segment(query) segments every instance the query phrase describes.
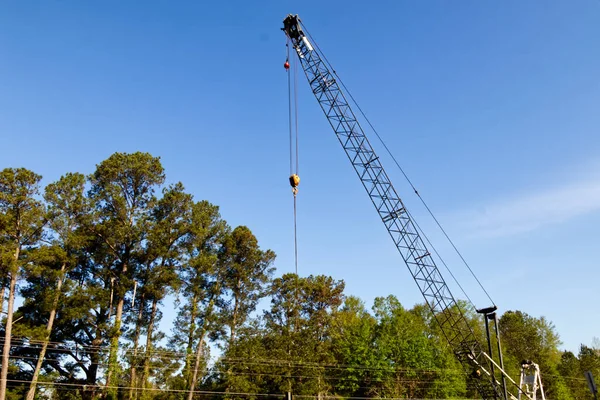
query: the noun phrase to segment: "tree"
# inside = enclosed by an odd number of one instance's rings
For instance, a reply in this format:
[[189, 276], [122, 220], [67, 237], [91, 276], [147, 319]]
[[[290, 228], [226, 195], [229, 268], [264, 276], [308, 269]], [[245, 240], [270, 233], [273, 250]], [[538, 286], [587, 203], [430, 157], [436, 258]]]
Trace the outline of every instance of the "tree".
[[[422, 323], [421, 327], [423, 336], [427, 338], [429, 345], [433, 348], [434, 368], [429, 373], [431, 378], [427, 390], [427, 397], [437, 398], [472, 397], [478, 397], [479, 395], [476, 390], [466, 378], [464, 368], [459, 362], [449, 345], [430, 309], [426, 304], [417, 304], [410, 310]], [[459, 300], [457, 304], [477, 338], [483, 343], [484, 330], [481, 318], [476, 313], [473, 307], [464, 302]]]
[[220, 391], [229, 389], [237, 392], [262, 393], [277, 393], [292, 392], [297, 395], [313, 395], [330, 391], [331, 383], [325, 372], [325, 364], [335, 362], [331, 349], [332, 325], [332, 315], [343, 302], [343, 283], [324, 276], [301, 278], [294, 274], [285, 274], [281, 277], [274, 279], [270, 285], [271, 305], [269, 309], [264, 311], [262, 318], [258, 317], [237, 329], [236, 340], [228, 347], [226, 352], [211, 370], [205, 385], [206, 390]]
[[[25, 303], [34, 301], [34, 306], [48, 305], [48, 313], [45, 332], [42, 340], [37, 362], [32, 375], [31, 384], [26, 399], [33, 400], [35, 395], [38, 376], [41, 370], [53, 327], [66, 274], [77, 265], [77, 254], [85, 237], [81, 235], [77, 219], [86, 209], [84, 194], [85, 177], [80, 174], [67, 174], [57, 182], [46, 186], [44, 197], [48, 205], [47, 212], [48, 226], [51, 230], [50, 235], [51, 245], [40, 249], [34, 256], [34, 260], [38, 267], [30, 274], [30, 287], [24, 293]], [[43, 278], [50, 278], [50, 284], [45, 283]], [[35, 285], [41, 280], [43, 285]]]
[[[267, 332], [263, 339], [271, 359], [287, 361], [277, 367], [277, 377], [272, 380], [273, 390], [280, 392], [288, 391], [300, 395], [311, 395], [331, 392], [331, 381], [327, 379], [324, 365], [334, 363], [335, 359], [332, 346], [334, 315], [344, 300], [344, 282], [323, 275], [304, 277], [299, 277], [295, 274], [285, 274], [281, 277], [274, 279], [271, 288], [271, 308], [264, 313], [264, 322]], [[303, 377], [300, 379], [293, 379], [297, 376]]]
[[570, 393], [574, 399], [584, 399], [589, 397], [590, 393], [584, 378], [584, 371], [581, 367], [580, 361], [571, 351], [564, 351], [561, 355], [561, 360], [558, 366], [558, 371], [563, 378], [568, 388]]
[[521, 311], [508, 311], [500, 317], [499, 326], [505, 358], [505, 366], [510, 376], [518, 376], [521, 360], [531, 360], [539, 364], [545, 392], [548, 398], [559, 398], [567, 400], [571, 398], [567, 387], [558, 372], [558, 368], [561, 358], [561, 354], [558, 347], [561, 343], [558, 335], [555, 331], [554, 325], [545, 318], [535, 318]]
[[8, 305], [3, 348], [2, 369], [0, 376], [0, 400], [4, 400], [6, 396], [6, 391], [11, 345], [13, 317], [16, 283], [19, 278], [20, 262], [23, 256], [22, 252], [37, 244], [45, 221], [43, 207], [38, 199], [40, 176], [24, 168], [8, 168], [0, 171], [0, 262], [3, 274], [2, 280], [7, 279], [9, 283]]
[[89, 195], [93, 209], [92, 219], [88, 225], [89, 231], [97, 237], [99, 246], [98, 252], [101, 256], [102, 274], [110, 279], [112, 296], [116, 302], [114, 325], [110, 337], [110, 346], [106, 384], [110, 398], [117, 395], [112, 381], [119, 369], [117, 356], [122, 327], [123, 309], [127, 292], [133, 288], [133, 277], [139, 265], [148, 229], [148, 220], [155, 200], [154, 193], [157, 187], [165, 181], [164, 171], [159, 159], [147, 153], [138, 152], [133, 154], [115, 153], [98, 165], [95, 172], [89, 177], [91, 185]]
[[377, 350], [379, 359], [385, 362], [381, 368], [384, 373], [380, 381], [372, 386], [372, 395], [387, 397], [425, 398], [442, 396], [453, 397], [459, 395], [464, 395], [464, 385], [463, 374], [457, 365], [446, 344], [437, 336], [431, 336], [428, 321], [423, 319], [422, 307], [418, 307], [414, 310], [405, 310], [395, 296], [389, 296], [385, 298], [376, 298], [373, 307], [373, 311], [378, 323], [374, 346]]
[[225, 304], [225, 313], [227, 317], [227, 325], [229, 329], [228, 345], [232, 345], [235, 340], [237, 328], [245, 323], [249, 316], [256, 308], [257, 303], [268, 294], [266, 287], [274, 270], [271, 266], [275, 258], [275, 254], [270, 250], [262, 251], [258, 245], [257, 239], [246, 226], [238, 226], [229, 234], [225, 236], [220, 254], [221, 259], [226, 269], [225, 286], [230, 295], [230, 301]]
[[[136, 368], [140, 362], [136, 359], [141, 332], [145, 330], [146, 337], [145, 354], [141, 363], [143, 368], [140, 387], [147, 388], [152, 360], [156, 358], [154, 352], [154, 341], [157, 337], [154, 329], [161, 316], [158, 306], [168, 293], [175, 290], [181, 285], [177, 271], [181, 264], [183, 252], [183, 242], [190, 229], [192, 208], [192, 196], [184, 192], [184, 188], [181, 182], [163, 189], [163, 196], [156, 203], [149, 220], [146, 251], [143, 255], [142, 266], [136, 276], [136, 280], [139, 284], [138, 297], [135, 301], [138, 307], [135, 326], [132, 362], [130, 376], [130, 387], [136, 386]], [[130, 399], [134, 392], [130, 391]]]
[[[598, 344], [596, 339], [592, 345], [592, 346], [581, 345], [578, 355], [580, 366], [580, 370], [578, 378], [583, 377], [586, 371], [590, 371], [594, 377], [594, 378], [597, 383], [600, 378], [600, 348]], [[589, 390], [586, 383], [585, 393], [588, 394]]]
[[[229, 294], [229, 300], [223, 302], [223, 314], [229, 335], [226, 345], [226, 349], [232, 348], [235, 342], [238, 329], [244, 325], [260, 300], [268, 294], [267, 285], [273, 272], [271, 265], [276, 255], [270, 250], [264, 251], [259, 248], [257, 239], [246, 226], [238, 226], [224, 238], [220, 253], [220, 258], [226, 270], [224, 282], [224, 287]], [[228, 383], [226, 390], [231, 390]], [[229, 369], [228, 376], [232, 373]]]
[[583, 372], [588, 371], [592, 372], [594, 376], [600, 376], [600, 349], [593, 346], [588, 346], [581, 344], [578, 356], [580, 363], [581, 369]]
[[370, 395], [368, 388], [373, 386], [377, 382], [381, 380], [381, 372], [386, 362], [375, 349], [375, 341], [377, 325], [377, 321], [366, 309], [362, 301], [356, 297], [347, 296], [342, 309], [335, 313], [332, 325], [332, 349], [337, 363], [346, 367], [337, 371], [336, 377], [338, 381], [336, 387], [338, 395], [353, 397], [365, 397]]
[[85, 196], [85, 177], [80, 174], [66, 174], [56, 182], [46, 186], [45, 195], [47, 206], [48, 227], [46, 245], [29, 254], [27, 284], [23, 289], [24, 304], [20, 307], [19, 312], [23, 318], [21, 326], [28, 325], [30, 330], [27, 336], [35, 340], [35, 331], [44, 326], [44, 330], [37, 335], [38, 342], [30, 342], [29, 348], [21, 348], [19, 356], [24, 361], [38, 359], [31, 367], [33, 371], [28, 397], [34, 395], [38, 375], [42, 368], [61, 383], [78, 384], [82, 398], [92, 398], [103, 356], [99, 349], [104, 345], [108, 330], [109, 305], [109, 282], [101, 275], [95, 262], [101, 259], [98, 238], [89, 234], [90, 209], [88, 200]]
[[189, 230], [182, 243], [184, 258], [179, 271], [182, 286], [180, 294], [184, 296], [184, 305], [179, 309], [173, 330], [174, 335], [171, 340], [171, 347], [175, 349], [182, 349], [185, 354], [185, 362], [183, 368], [183, 378], [190, 397], [192, 396], [197, 384], [199, 371], [203, 362], [206, 348], [205, 343], [208, 334], [221, 330], [217, 310], [221, 300], [224, 288], [223, 283], [226, 275], [226, 271], [218, 255], [223, 239], [229, 229], [226, 222], [222, 220], [217, 207], [206, 201], [202, 201], [194, 204], [192, 208]]

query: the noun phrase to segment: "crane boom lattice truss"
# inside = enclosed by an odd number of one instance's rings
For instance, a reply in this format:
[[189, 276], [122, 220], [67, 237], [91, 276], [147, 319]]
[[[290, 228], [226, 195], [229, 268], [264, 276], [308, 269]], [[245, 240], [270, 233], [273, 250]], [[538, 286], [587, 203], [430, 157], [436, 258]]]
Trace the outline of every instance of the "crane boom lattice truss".
[[[419, 288], [448, 342], [468, 373], [477, 368], [481, 374], [489, 375], [490, 364], [483, 354], [482, 348], [458, 303], [452, 294], [426, 246], [410, 215], [396, 191], [351, 108], [334, 75], [319, 53], [304, 34], [298, 17], [290, 14], [284, 21], [284, 30], [291, 41], [313, 92], [385, 226]], [[503, 394], [495, 378], [487, 379], [483, 377], [473, 380], [480, 394], [486, 399], [503, 398]]]

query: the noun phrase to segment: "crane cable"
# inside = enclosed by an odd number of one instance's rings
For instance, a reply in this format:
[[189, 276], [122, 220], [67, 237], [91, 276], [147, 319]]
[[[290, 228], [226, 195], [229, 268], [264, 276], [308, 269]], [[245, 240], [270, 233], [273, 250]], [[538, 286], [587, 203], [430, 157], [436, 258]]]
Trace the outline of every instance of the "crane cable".
[[294, 237], [294, 246], [295, 274], [298, 275], [298, 253], [297, 230], [297, 199], [298, 187], [300, 180], [298, 173], [299, 169], [299, 149], [298, 126], [297, 88], [297, 62], [294, 57], [292, 61], [292, 68], [294, 76], [293, 84], [290, 69], [290, 39], [287, 37], [286, 48], [286, 61], [284, 64], [287, 74], [288, 86], [288, 100], [289, 150], [290, 172], [289, 181], [292, 188], [293, 198]]
[[[343, 82], [314, 39], [306, 28], [302, 23], [303, 30], [335, 76], [340, 84], [344, 89], [361, 114], [389, 155], [425, 208], [452, 247], [468, 270], [492, 304], [495, 305], [495, 303], [466, 260], [463, 256], [433, 213], [412, 182], [379, 134], [351, 93]], [[452, 272], [440, 255], [431, 242], [417, 224], [413, 217], [411, 217], [426, 240], [432, 248], [434, 252], [451, 275], [453, 279], [470, 303], [474, 305], [473, 303]]]

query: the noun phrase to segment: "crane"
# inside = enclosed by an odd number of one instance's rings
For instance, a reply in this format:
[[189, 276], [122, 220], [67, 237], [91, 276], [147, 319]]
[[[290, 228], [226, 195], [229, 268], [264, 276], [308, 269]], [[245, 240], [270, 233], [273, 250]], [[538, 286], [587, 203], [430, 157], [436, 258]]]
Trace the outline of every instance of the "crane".
[[[484, 316], [487, 338], [487, 351], [476, 336], [459, 303], [451, 292], [426, 245], [415, 223], [389, 178], [350, 105], [335, 72], [304, 28], [298, 16], [290, 14], [284, 20], [282, 29], [293, 46], [312, 91], [393, 241], [441, 329], [446, 340], [468, 374], [479, 393], [485, 399], [517, 399], [507, 389], [508, 383], [512, 383], [518, 390], [519, 399], [536, 399], [537, 388], [541, 384], [538, 367], [535, 382], [540, 382], [534, 391], [522, 389], [530, 381], [523, 378], [518, 385], [504, 370], [497, 323], [496, 305], [476, 311]], [[489, 321], [493, 321], [497, 340], [491, 341]], [[492, 342], [497, 344], [499, 364], [493, 359]], [[290, 68], [287, 59], [284, 67]], [[528, 361], [527, 368], [534, 364]], [[495, 379], [498, 372], [500, 380]]]

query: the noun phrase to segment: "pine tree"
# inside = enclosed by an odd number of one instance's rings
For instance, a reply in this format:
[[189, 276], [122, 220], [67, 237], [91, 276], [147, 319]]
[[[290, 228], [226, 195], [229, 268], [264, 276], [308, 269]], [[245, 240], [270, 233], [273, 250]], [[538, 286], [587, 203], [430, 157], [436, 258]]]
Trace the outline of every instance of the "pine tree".
[[[257, 239], [246, 226], [238, 226], [229, 234], [225, 237], [220, 254], [220, 258], [226, 269], [224, 284], [229, 296], [228, 301], [224, 303], [223, 313], [228, 330], [228, 337], [226, 341], [226, 350], [233, 347], [238, 329], [244, 325], [252, 312], [256, 309], [258, 302], [268, 294], [268, 285], [274, 269], [271, 267], [276, 255], [270, 250], [264, 251], [260, 249]], [[232, 388], [227, 384], [227, 392]]]
[[[51, 285], [43, 285], [35, 292], [48, 299], [49, 307], [49, 315], [47, 319], [46, 328], [37, 362], [32, 375], [31, 384], [26, 399], [33, 400], [35, 396], [37, 382], [48, 346], [62, 292], [63, 283], [68, 272], [75, 267], [77, 260], [77, 253], [82, 243], [85, 239], [81, 234], [77, 220], [79, 216], [85, 211], [85, 202], [84, 193], [85, 177], [80, 174], [66, 174], [58, 182], [48, 185], [45, 190], [45, 199], [48, 205], [47, 215], [50, 232], [51, 244], [41, 255], [45, 260], [38, 264], [43, 268], [37, 268], [37, 275], [51, 277]], [[27, 299], [34, 299], [38, 296], [32, 295], [23, 296]]]
[[110, 346], [105, 385], [108, 389], [109, 398], [116, 398], [117, 375], [121, 369], [118, 360], [119, 341], [121, 337], [124, 306], [127, 293], [133, 289], [134, 282], [132, 278], [139, 267], [139, 260], [142, 255], [148, 227], [148, 222], [155, 199], [154, 194], [156, 188], [164, 182], [164, 171], [159, 159], [148, 154], [139, 152], [134, 154], [115, 153], [98, 165], [95, 172], [90, 176], [91, 188], [89, 193], [93, 209], [93, 217], [87, 228], [97, 237], [103, 256], [101, 262], [103, 268], [102, 275], [110, 280], [112, 299], [116, 303], [113, 328], [110, 334]]
[[[156, 337], [154, 329], [161, 316], [158, 306], [168, 293], [176, 290], [181, 284], [176, 270], [180, 269], [183, 256], [183, 242], [190, 229], [192, 208], [192, 196], [185, 193], [182, 183], [178, 183], [163, 190], [163, 196], [156, 203], [149, 220], [146, 249], [136, 280], [139, 284], [138, 297], [135, 301], [137, 305], [138, 310], [134, 333], [133, 358], [130, 373], [130, 387], [136, 387], [137, 367], [141, 365], [142, 373], [139, 386], [147, 388], [152, 360], [156, 359], [153, 350]], [[144, 330], [146, 336], [145, 353], [141, 362], [135, 359], [137, 355], [140, 334]], [[130, 399], [134, 392], [130, 391]]]
[[2, 280], [8, 280], [9, 285], [7, 317], [5, 328], [5, 337], [3, 346], [2, 367], [0, 375], [0, 400], [5, 400], [9, 365], [9, 358], [11, 347], [14, 302], [15, 298], [16, 284], [20, 277], [21, 261], [23, 257], [23, 252], [36, 245], [40, 237], [45, 222], [43, 205], [38, 201], [40, 176], [24, 168], [8, 168], [0, 171], [0, 262], [3, 274]]
[[183, 244], [185, 255], [185, 259], [179, 272], [182, 283], [181, 294], [184, 299], [175, 322], [174, 335], [170, 344], [175, 348], [183, 348], [186, 355], [183, 368], [183, 378], [185, 382], [185, 387], [192, 397], [197, 384], [200, 371], [205, 359], [206, 340], [208, 335], [221, 330], [218, 308], [222, 299], [224, 287], [223, 287], [226, 271], [218, 255], [221, 248], [223, 239], [228, 230], [227, 224], [222, 220], [217, 207], [206, 201], [201, 201], [193, 205], [189, 232]]

